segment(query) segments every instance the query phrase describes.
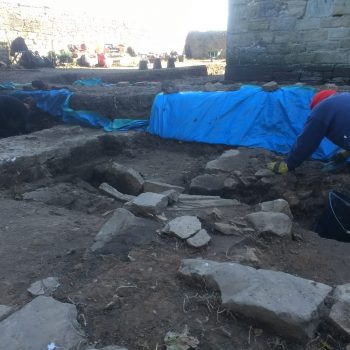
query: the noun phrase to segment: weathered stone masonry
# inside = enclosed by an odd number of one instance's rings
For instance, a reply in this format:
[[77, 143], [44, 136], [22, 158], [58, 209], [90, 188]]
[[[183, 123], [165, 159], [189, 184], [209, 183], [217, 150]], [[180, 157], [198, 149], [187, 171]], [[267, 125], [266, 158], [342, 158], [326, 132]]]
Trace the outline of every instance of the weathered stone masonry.
[[0, 60], [8, 60], [8, 45], [18, 36], [22, 36], [25, 40], [30, 50], [36, 50], [45, 55], [52, 50], [57, 52], [62, 49], [67, 49], [67, 44], [78, 44], [85, 43], [89, 46], [95, 48], [96, 43], [122, 43], [128, 41], [131, 34], [131, 32], [118, 18], [114, 19], [94, 18], [83, 12], [79, 14], [71, 12], [67, 9], [60, 11], [47, 7], [41, 6], [34, 6], [24, 5], [20, 3], [10, 3], [0, 1]]
[[350, 0], [229, 0], [229, 17], [227, 39], [227, 64], [225, 77], [227, 81], [264, 81], [275, 80], [281, 82], [293, 82], [298, 81], [310, 83], [319, 83], [332, 82], [340, 84], [350, 84]]

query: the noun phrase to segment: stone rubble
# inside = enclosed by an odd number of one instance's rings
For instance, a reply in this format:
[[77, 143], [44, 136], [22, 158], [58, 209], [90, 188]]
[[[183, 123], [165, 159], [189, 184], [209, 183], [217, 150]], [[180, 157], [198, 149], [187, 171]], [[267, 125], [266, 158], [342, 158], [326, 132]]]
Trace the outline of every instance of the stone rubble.
[[176, 236], [178, 238], [185, 240], [189, 238], [202, 229], [201, 223], [197, 217], [193, 216], [182, 216], [174, 219], [169, 222], [162, 230], [162, 232], [167, 234]]
[[287, 201], [283, 199], [276, 199], [276, 200], [259, 203], [257, 206], [257, 210], [259, 211], [268, 212], [278, 212], [283, 213], [287, 215], [292, 219], [293, 215], [290, 209], [290, 207]]
[[31, 295], [36, 296], [42, 295], [49, 296], [57, 289], [60, 285], [59, 281], [57, 277], [48, 277], [48, 278], [34, 282], [27, 290]]

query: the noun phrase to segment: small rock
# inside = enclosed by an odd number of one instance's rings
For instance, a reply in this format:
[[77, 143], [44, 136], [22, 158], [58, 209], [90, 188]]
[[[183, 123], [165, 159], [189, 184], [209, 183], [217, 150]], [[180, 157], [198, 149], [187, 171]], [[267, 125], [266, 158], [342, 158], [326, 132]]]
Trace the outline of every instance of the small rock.
[[174, 235], [179, 238], [182, 239], [188, 239], [200, 230], [201, 230], [201, 223], [197, 217], [195, 216], [182, 216], [176, 218], [172, 220], [163, 228], [162, 232], [165, 233]]
[[196, 349], [199, 343], [198, 339], [194, 337], [188, 335], [188, 328], [186, 324], [184, 330], [182, 333], [172, 332], [167, 332], [167, 333], [164, 339], [164, 342], [166, 346], [166, 350], [185, 350]]
[[168, 199], [168, 203], [171, 204], [178, 202], [180, 194], [179, 192], [173, 189], [172, 190], [168, 190], [161, 193], [163, 195], [167, 197]]
[[288, 203], [286, 200], [282, 199], [278, 199], [271, 201], [263, 202], [257, 205], [257, 209], [260, 211], [269, 212], [278, 212], [283, 213], [287, 215], [291, 218], [293, 218], [293, 216]]
[[168, 204], [168, 199], [165, 195], [156, 193], [145, 192], [134, 198], [132, 201], [125, 203], [124, 207], [129, 210], [135, 214], [146, 215], [157, 215], [162, 213]]
[[258, 212], [249, 214], [245, 217], [248, 222], [260, 233], [270, 233], [281, 237], [286, 236], [291, 236], [292, 226], [292, 222], [290, 218], [285, 214], [281, 213], [269, 212]]
[[269, 81], [271, 82], [265, 83], [262, 87], [262, 89], [267, 92], [271, 92], [275, 91], [279, 89], [279, 87], [278, 83], [274, 81]]
[[221, 211], [217, 208], [213, 208], [209, 214], [208, 215], [208, 219], [210, 219], [216, 221], [222, 219], [223, 215]]
[[214, 160], [207, 163], [205, 169], [209, 172], [227, 172], [229, 173], [235, 171], [240, 164], [240, 159], [236, 156], [240, 155], [240, 151], [238, 150], [228, 150], [223, 153], [220, 157]]
[[210, 242], [211, 238], [210, 236], [205, 229], [202, 229], [193, 236], [187, 239], [186, 242], [191, 246], [195, 248], [199, 248], [202, 247], [206, 245]]
[[7, 317], [13, 310], [13, 308], [9, 306], [4, 305], [0, 305], [0, 321], [1, 321]]
[[27, 289], [28, 292], [34, 296], [44, 295], [49, 296], [60, 286], [60, 284], [57, 277], [48, 277], [48, 278], [35, 282]]
[[214, 229], [219, 232], [225, 235], [230, 235], [241, 236], [242, 234], [242, 232], [236, 225], [228, 224], [217, 222], [218, 223], [214, 223]]
[[268, 169], [261, 169], [257, 171], [254, 175], [257, 177], [270, 177], [275, 176], [274, 172]]

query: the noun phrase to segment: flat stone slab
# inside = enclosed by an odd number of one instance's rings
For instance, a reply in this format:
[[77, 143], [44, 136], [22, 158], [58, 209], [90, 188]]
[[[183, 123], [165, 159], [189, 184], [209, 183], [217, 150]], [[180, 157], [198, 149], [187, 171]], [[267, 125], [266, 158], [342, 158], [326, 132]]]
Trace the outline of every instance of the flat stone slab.
[[38, 281], [34, 282], [27, 290], [28, 292], [34, 296], [44, 295], [49, 296], [57, 289], [60, 285], [59, 281], [57, 277], [48, 277], [48, 278]]
[[35, 350], [48, 349], [48, 344], [55, 344], [56, 348], [60, 348], [69, 350], [74, 349], [83, 341], [82, 331], [77, 321], [77, 311], [74, 305], [60, 302], [50, 297], [43, 296], [39, 296], [19, 310], [0, 323], [0, 340], [1, 348], [5, 350]]
[[224, 199], [219, 196], [194, 195], [180, 194], [178, 201], [174, 206], [168, 209], [175, 210], [189, 210], [207, 208], [230, 207], [240, 204], [240, 202], [234, 199]]
[[333, 290], [330, 286], [294, 276], [286, 273], [253, 268], [235, 263], [220, 263], [207, 260], [195, 259], [187, 259], [182, 262], [179, 272], [185, 277], [196, 280], [203, 280], [208, 286], [220, 290], [223, 307], [267, 326], [277, 331], [281, 335], [302, 340], [312, 338], [319, 322], [326, 297]]
[[184, 192], [184, 187], [173, 185], [161, 182], [149, 180], [146, 180], [144, 183], [144, 190], [145, 192], [162, 193], [162, 192], [170, 190], [174, 190], [180, 193]]
[[188, 239], [199, 231], [201, 230], [202, 226], [201, 227], [201, 222], [199, 220], [196, 216], [182, 216], [174, 219], [169, 222], [162, 230], [162, 232], [168, 234], [173, 235], [181, 239]]
[[1, 321], [7, 317], [13, 310], [13, 308], [9, 306], [4, 305], [0, 305], [0, 321]]
[[292, 226], [292, 222], [288, 215], [282, 213], [268, 212], [258, 212], [256, 213], [252, 213], [245, 216], [246, 220], [252, 225], [254, 229], [260, 233], [266, 233], [275, 235], [281, 237], [287, 236], [291, 236]]
[[345, 336], [349, 341], [350, 337], [350, 282], [349, 284], [341, 285], [336, 287], [333, 294], [334, 303], [332, 307], [328, 318], [335, 328]]
[[168, 205], [168, 197], [165, 195], [157, 193], [146, 192], [142, 193], [129, 202], [125, 203], [124, 207], [131, 211], [135, 214], [146, 215], [150, 214], [153, 215], [157, 215], [162, 213]]
[[186, 241], [188, 245], [194, 247], [194, 248], [198, 248], [202, 247], [206, 245], [210, 242], [211, 238], [210, 236], [205, 229], [202, 229], [199, 231], [193, 236], [187, 239]]

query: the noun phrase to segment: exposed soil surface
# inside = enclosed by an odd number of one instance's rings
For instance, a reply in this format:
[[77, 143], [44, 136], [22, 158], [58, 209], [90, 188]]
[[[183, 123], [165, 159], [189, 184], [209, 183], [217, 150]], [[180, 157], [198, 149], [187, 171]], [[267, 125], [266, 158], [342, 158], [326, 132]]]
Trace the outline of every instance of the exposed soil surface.
[[[321, 238], [310, 229], [326, 206], [328, 192], [333, 189], [350, 192], [350, 178], [347, 169], [335, 174], [320, 173], [320, 162], [307, 162], [295, 172], [282, 176], [272, 176], [270, 184], [257, 181], [240, 186], [234, 191], [221, 193], [222, 197], [237, 199], [243, 204], [234, 207], [218, 209], [225, 220], [245, 215], [259, 202], [281, 198], [288, 200], [294, 216], [293, 239], [283, 239], [251, 235], [241, 241], [231, 236], [221, 235], [212, 228], [213, 208], [190, 212], [197, 214], [213, 239], [207, 247], [199, 249], [191, 248], [179, 240], [158, 233], [157, 229], [163, 227], [159, 221], [154, 221], [142, 231], [120, 236], [112, 241], [107, 249], [94, 253], [89, 250], [98, 231], [111, 215], [113, 210], [123, 205], [102, 194], [97, 188], [99, 184], [87, 169], [91, 169], [97, 164], [114, 161], [135, 169], [147, 180], [154, 180], [185, 187], [187, 193], [191, 179], [203, 173], [207, 162], [217, 158], [230, 147], [177, 142], [140, 133], [138, 137], [114, 154], [108, 151], [100, 158], [92, 158], [81, 168], [71, 173], [20, 184], [0, 192], [0, 303], [20, 307], [32, 299], [26, 290], [32, 282], [51, 276], [57, 276], [62, 284], [53, 296], [59, 300], [76, 304], [79, 311], [79, 321], [87, 334], [89, 342], [97, 347], [114, 343], [132, 350], [150, 349], [164, 349], [164, 336], [169, 331], [183, 331], [187, 325], [191, 336], [198, 337], [200, 350], [261, 349], [344, 349], [345, 340], [323, 323], [319, 329], [319, 336], [308, 344], [301, 344], [282, 338], [262, 325], [229, 312], [220, 306], [220, 295], [202, 285], [192, 286], [179, 277], [178, 270], [182, 259], [195, 257], [228, 262], [235, 261], [255, 267], [286, 272], [333, 286], [350, 282], [350, 265], [349, 244]], [[264, 169], [269, 161], [280, 157], [266, 151], [242, 149], [238, 169], [244, 176], [253, 176], [258, 169]], [[165, 214], [168, 219], [188, 212], [176, 212], [169, 209]], [[44, 195], [34, 198], [27, 195], [36, 190], [42, 190]], [[254, 247], [254, 256], [249, 254]]]

